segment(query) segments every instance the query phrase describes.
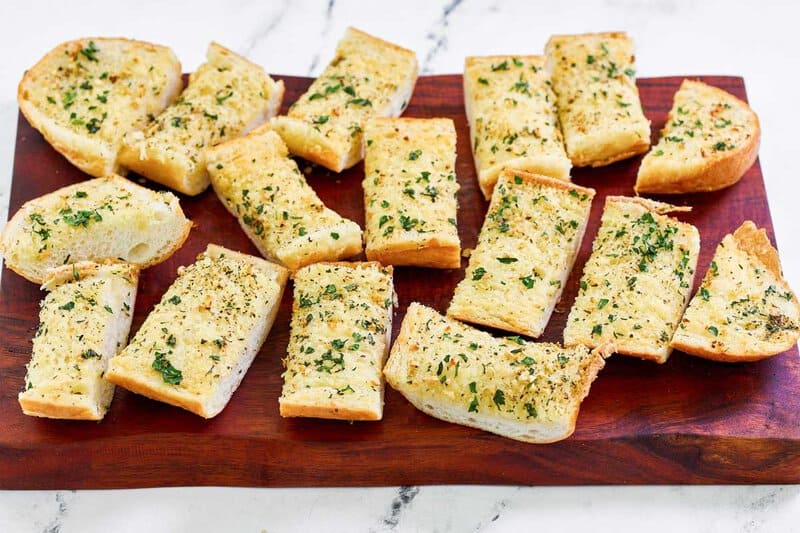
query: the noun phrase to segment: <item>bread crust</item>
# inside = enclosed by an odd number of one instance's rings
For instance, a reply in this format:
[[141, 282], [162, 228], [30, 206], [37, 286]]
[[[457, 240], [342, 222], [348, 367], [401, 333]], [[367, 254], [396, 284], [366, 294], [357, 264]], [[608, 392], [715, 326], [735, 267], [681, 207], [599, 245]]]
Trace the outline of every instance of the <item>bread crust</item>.
[[[25, 265], [18, 263], [13, 259], [11, 242], [14, 232], [19, 231], [22, 223], [21, 217], [25, 217], [37, 203], [47, 203], [50, 198], [58, 198], [64, 195], [67, 191], [78, 190], [91, 190], [92, 185], [104, 180], [110, 181], [122, 188], [131, 191], [141, 190], [150, 192], [149, 190], [127, 179], [115, 174], [111, 174], [105, 177], [67, 186], [24, 203], [12, 217], [0, 233], [0, 251], [4, 256], [6, 266], [29, 281], [41, 285], [45, 280], [46, 273], [33, 265]], [[171, 244], [152, 257], [147, 261], [135, 263], [142, 269], [158, 264], [169, 258], [174, 252], [182, 246], [188, 237], [193, 223], [185, 217], [177, 197], [173, 196], [169, 205], [175, 210], [174, 215], [184, 220], [180, 228], [181, 232]], [[92, 258], [97, 262], [116, 258]]]
[[[758, 117], [752, 110], [747, 103], [723, 90], [698, 81], [684, 80], [681, 90], [690, 85], [702, 86], [704, 90], [717, 94], [722, 99], [736, 101], [743, 109], [747, 109], [755, 125], [753, 133], [746, 143], [730, 151], [718, 152], [716, 157], [710, 157], [700, 166], [693, 168], [660, 165], [654, 162], [644, 162], [640, 167], [634, 189], [637, 194], [681, 194], [697, 192], [710, 192], [729, 187], [737, 183], [754, 163], [758, 155], [761, 136], [761, 130]], [[672, 109], [667, 120], [667, 124], [674, 119]]]
[[[111, 173], [125, 174], [126, 170], [120, 166], [117, 160], [119, 144], [114, 145], [98, 139], [91, 139], [56, 123], [29, 100], [26, 94], [29, 88], [37, 83], [34, 78], [47, 67], [52, 59], [63, 55], [76, 46], [81, 46], [81, 42], [90, 41], [98, 43], [127, 43], [136, 48], [155, 48], [169, 55], [172, 65], [167, 85], [163, 88], [160, 109], [164, 108], [176, 98], [183, 86], [181, 75], [181, 64], [170, 48], [152, 43], [120, 37], [87, 37], [61, 43], [46, 54], [32, 67], [25, 72], [17, 90], [17, 98], [21, 112], [32, 126], [41, 133], [48, 143], [74, 165], [91, 176], [101, 177]], [[129, 123], [128, 128], [132, 129], [137, 125]]]

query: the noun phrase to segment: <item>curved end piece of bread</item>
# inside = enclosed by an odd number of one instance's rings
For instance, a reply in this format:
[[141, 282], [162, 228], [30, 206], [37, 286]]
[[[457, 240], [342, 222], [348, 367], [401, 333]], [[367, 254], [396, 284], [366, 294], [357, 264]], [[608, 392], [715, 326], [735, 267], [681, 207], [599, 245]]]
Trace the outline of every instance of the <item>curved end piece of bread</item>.
[[120, 171], [117, 158], [123, 135], [146, 124], [149, 116], [158, 114], [173, 101], [182, 88], [181, 65], [171, 49], [155, 44], [121, 38], [80, 38], [61, 44], [49, 52], [24, 75], [18, 87], [19, 108], [33, 127], [40, 131], [47, 141], [73, 164], [88, 174], [97, 177]]
[[178, 270], [178, 276], [153, 309], [126, 348], [110, 360], [106, 378], [111, 382], [144, 396], [180, 407], [206, 418], [214, 417], [225, 407], [242, 380], [265, 340], [275, 318], [288, 277], [287, 269], [263, 259], [209, 244], [205, 252], [199, 255], [196, 262]]
[[270, 124], [281, 136], [293, 154], [337, 172], [352, 167], [364, 157], [363, 128], [366, 120], [372, 117], [399, 117], [408, 105], [417, 79], [418, 65], [415, 53], [350, 27], [337, 46], [336, 55], [321, 75], [289, 109], [288, 113], [273, 119]]
[[675, 95], [673, 104], [658, 142], [644, 158], [639, 169], [635, 189], [637, 193], [664, 194], [677, 194], [718, 190], [735, 184], [753, 164], [757, 158], [761, 135], [758, 117], [746, 103], [725, 91], [698, 81], [684, 80], [679, 90]]
[[108, 362], [127, 342], [136, 296], [139, 273], [138, 267], [129, 263], [111, 262], [101, 264], [90, 262], [81, 262], [70, 265], [65, 265], [48, 272], [43, 286], [48, 292], [42, 303], [39, 316], [40, 322], [33, 340], [33, 351], [26, 378], [25, 390], [17, 397], [25, 414], [40, 417], [79, 420], [102, 420], [113, 398], [114, 386], [103, 378]]
[[747, 221], [732, 234], [726, 235], [718, 246], [713, 259], [699, 290], [690, 303], [670, 344], [674, 348], [700, 357], [723, 362], [746, 362], [759, 360], [784, 352], [792, 347], [800, 337], [800, 307], [796, 295], [782, 277], [777, 251], [771, 244], [764, 230], [758, 229], [751, 221]]
[[131, 132], [125, 135], [120, 153], [120, 164], [150, 179], [187, 195], [198, 195], [210, 185], [205, 162], [205, 153], [207, 149], [227, 140], [235, 138], [253, 129], [277, 114], [283, 98], [284, 86], [282, 81], [275, 82], [262, 67], [212, 41], [207, 52], [207, 61], [191, 74], [189, 83], [176, 102], [166, 109], [142, 130]]
[[[520, 441], [532, 443], [549, 443], [567, 438], [573, 433], [581, 403], [604, 364], [603, 350], [590, 351], [584, 346], [564, 348], [556, 344], [526, 342], [518, 337], [498, 338], [441, 315], [432, 309], [414, 302], [408, 309], [384, 371], [388, 383], [424, 413], [442, 420], [480, 429]], [[491, 366], [492, 372], [486, 372], [487, 365]]]
[[10, 220], [0, 236], [0, 251], [4, 255], [7, 266], [30, 281], [40, 284], [44, 281], [47, 271], [58, 266], [86, 260], [100, 262], [110, 259], [120, 259], [145, 268], [165, 260], [187, 240], [192, 224], [184, 215], [176, 196], [168, 192], [156, 192], [138, 185], [118, 175], [111, 175], [64, 187], [46, 195], [26, 202]]

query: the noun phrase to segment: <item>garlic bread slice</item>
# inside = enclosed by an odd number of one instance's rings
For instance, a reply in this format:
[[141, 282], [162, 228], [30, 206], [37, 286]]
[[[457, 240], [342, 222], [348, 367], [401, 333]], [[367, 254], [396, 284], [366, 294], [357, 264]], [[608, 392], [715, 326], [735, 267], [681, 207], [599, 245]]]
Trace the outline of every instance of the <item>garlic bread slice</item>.
[[385, 264], [442, 268], [458, 268], [461, 263], [461, 251], [457, 225], [457, 195], [459, 188], [455, 173], [456, 151], [456, 131], [452, 120], [442, 118], [420, 119], [394, 118], [374, 118], [366, 122], [365, 133], [367, 143], [363, 184], [365, 205], [366, 251], [367, 258]]
[[458, 284], [447, 312], [449, 317], [534, 337], [542, 335], [571, 271], [584, 235], [595, 191], [557, 179], [506, 169], [500, 175], [476, 247], [471, 253], [464, 279]]
[[101, 420], [110, 406], [114, 392], [114, 385], [103, 378], [109, 359], [126, 346], [135, 303], [139, 273], [138, 267], [128, 263], [104, 263], [81, 262], [49, 271], [42, 288], [48, 291], [41, 305], [38, 328], [34, 337], [32, 357], [27, 367], [26, 384], [18, 399], [24, 414], [40, 417], [79, 420]]
[[124, 172], [119, 166], [118, 155], [124, 133], [146, 126], [151, 116], [159, 114], [182, 90], [181, 66], [173, 51], [166, 47], [145, 42], [119, 38], [84, 38], [61, 44], [49, 52], [23, 76], [18, 88], [18, 101], [20, 109], [33, 127], [39, 131], [52, 146], [78, 168], [95, 177]]
[[396, 117], [402, 114], [409, 102], [417, 79], [417, 60], [416, 53], [349, 27], [337, 47], [335, 56], [309, 88], [290, 108], [287, 114], [273, 119], [271, 124], [284, 140], [293, 154], [337, 172], [352, 167], [364, 157], [363, 128], [366, 120], [372, 117]]
[[8, 267], [34, 283], [42, 284], [48, 270], [62, 265], [85, 261], [123, 260], [144, 268], [164, 261], [182, 245], [188, 236], [192, 223], [184, 215], [177, 198], [169, 192], [156, 192], [138, 185], [116, 174], [64, 187], [53, 192], [27, 202], [11, 218], [0, 236], [0, 249]]
[[141, 395], [179, 407], [206, 418], [212, 418], [222, 411], [241, 382], [269, 332], [278, 310], [288, 276], [285, 268], [265, 260], [210, 244], [205, 252], [199, 255], [196, 262], [178, 270], [178, 276], [148, 316], [126, 348], [110, 360], [106, 377], [109, 381]]
[[746, 362], [760, 360], [789, 350], [800, 339], [800, 308], [796, 296], [782, 276], [777, 250], [772, 246], [764, 230], [757, 228], [753, 222], [747, 221], [732, 234], [726, 235], [717, 247], [714, 257], [699, 289], [691, 301], [671, 342], [671, 346], [686, 353], [717, 361], [730, 362]]
[[758, 117], [746, 103], [725, 91], [698, 81], [684, 80], [677, 93], [658, 142], [644, 158], [639, 169], [635, 189], [637, 193], [672, 194], [712, 191], [730, 186], [737, 182], [752, 165], [757, 157], [761, 137]]
[[205, 162], [205, 151], [216, 144], [237, 137], [263, 123], [278, 112], [283, 98], [284, 86], [282, 81], [275, 82], [261, 67], [212, 41], [208, 48], [207, 61], [190, 76], [189, 83], [176, 102], [162, 112], [145, 129], [126, 134], [120, 160], [122, 165], [152, 180], [185, 194], [198, 195], [210, 185]]
[[384, 387], [382, 370], [389, 347], [394, 296], [391, 266], [384, 267], [375, 262], [355, 263], [318, 263], [299, 270], [294, 277], [294, 298], [290, 337], [285, 361], [284, 384], [279, 401], [281, 417], [310, 417], [349, 420], [378, 420], [382, 419]]
[[569, 437], [574, 431], [581, 403], [588, 394], [592, 383], [604, 365], [605, 349], [590, 350], [584, 346], [564, 347], [557, 344], [527, 342], [518, 337], [497, 338], [439, 314], [434, 309], [413, 302], [408, 309], [384, 370], [386, 381], [417, 408], [430, 416], [446, 421], [476, 428], [520, 441], [532, 443], [551, 443]]
[[242, 228], [264, 257], [278, 262], [293, 271], [313, 262], [338, 260], [358, 255], [362, 250], [362, 233], [359, 225], [326, 207], [309, 185], [278, 134], [264, 125], [246, 136], [220, 144], [207, 152], [207, 166], [213, 187], [223, 204], [239, 221]]
[[479, 185], [486, 199], [490, 198], [500, 173], [505, 167], [569, 181], [572, 164], [566, 153], [555, 105], [555, 96], [552, 90], [544, 56], [485, 56], [466, 58], [463, 78], [465, 107], [470, 129], [471, 143]]
[[602, 166], [646, 152], [650, 145], [650, 122], [644, 115], [635, 81], [634, 46], [633, 42], [624, 31], [575, 35], [554, 35], [545, 46], [559, 117], [568, 155], [575, 166]]
[[665, 363], [671, 352], [670, 342], [690, 297], [700, 246], [699, 233], [694, 226], [669, 217], [665, 213], [690, 210], [639, 198], [609, 196], [606, 200], [600, 227], [593, 243], [592, 253], [585, 265], [579, 291], [568, 317], [563, 337], [566, 345], [582, 344], [591, 347], [612, 344], [615, 352], [661, 363]]

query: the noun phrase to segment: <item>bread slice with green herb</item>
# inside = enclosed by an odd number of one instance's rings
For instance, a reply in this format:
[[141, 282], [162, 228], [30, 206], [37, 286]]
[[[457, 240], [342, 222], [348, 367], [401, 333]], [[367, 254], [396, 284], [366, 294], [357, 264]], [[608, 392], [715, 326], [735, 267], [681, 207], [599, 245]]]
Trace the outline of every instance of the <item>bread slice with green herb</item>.
[[480, 429], [517, 440], [532, 443], [551, 443], [569, 437], [574, 431], [581, 403], [588, 394], [592, 383], [604, 365], [605, 347], [592, 351], [583, 346], [565, 348], [557, 344], [527, 342], [518, 337], [497, 338], [439, 314], [434, 309], [413, 302], [408, 309], [384, 370], [387, 382], [420, 410], [435, 418]]
[[110, 259], [119, 259], [145, 268], [165, 260], [182, 245], [188, 236], [192, 223], [184, 215], [177, 198], [169, 192], [154, 192], [117, 175], [111, 175], [64, 187], [53, 192], [26, 202], [9, 221], [0, 236], [0, 249], [8, 267], [32, 282], [40, 284], [45, 280], [48, 270], [62, 265], [85, 261], [101, 262]]
[[352, 167], [364, 157], [363, 130], [365, 121], [372, 117], [396, 117], [402, 114], [409, 102], [417, 79], [417, 59], [414, 52], [377, 38], [350, 27], [337, 46], [336, 54], [323, 72], [291, 107], [286, 115], [275, 118], [270, 122], [284, 140], [293, 154], [337, 172]]
[[213, 188], [224, 205], [239, 221], [242, 228], [264, 257], [278, 262], [293, 271], [313, 262], [338, 260], [358, 255], [362, 250], [362, 234], [359, 225], [326, 207], [306, 181], [279, 135], [264, 125], [246, 136], [217, 145], [206, 152], [207, 166]]
[[446, 314], [453, 318], [534, 337], [542, 335], [571, 271], [586, 228], [595, 191], [562, 180], [506, 169], [500, 175], [476, 247], [471, 254], [464, 278], [457, 286]]
[[479, 185], [486, 199], [490, 198], [500, 172], [506, 167], [568, 181], [572, 164], [566, 153], [555, 106], [555, 98], [543, 56], [485, 56], [466, 58], [464, 72], [464, 95], [466, 114], [470, 127], [471, 143]]
[[277, 114], [283, 98], [284, 86], [282, 81], [274, 81], [263, 68], [212, 41], [208, 48], [207, 61], [190, 76], [189, 84], [176, 102], [162, 112], [145, 129], [126, 134], [120, 160], [122, 165], [152, 180], [188, 195], [196, 195], [204, 191], [210, 183], [205, 162], [205, 151], [216, 144], [240, 136]]
[[302, 268], [294, 275], [294, 298], [290, 335], [285, 366], [283, 391], [279, 399], [280, 413], [282, 417], [310, 417], [349, 420], [381, 420], [383, 412], [384, 384], [381, 371], [389, 348], [394, 297], [391, 266], [384, 267], [376, 262], [355, 263], [319, 263]]
[[459, 187], [455, 174], [456, 150], [456, 131], [452, 120], [443, 118], [419, 119], [375, 118], [367, 121], [364, 134], [367, 141], [363, 186], [365, 206], [366, 258], [386, 264], [442, 268], [459, 268], [461, 263], [461, 251], [457, 225], [457, 195]]
[[205, 252], [199, 255], [196, 263], [178, 269], [178, 276], [153, 309], [126, 348], [111, 359], [106, 376], [108, 380], [133, 392], [182, 408], [206, 418], [212, 418], [222, 411], [241, 382], [269, 332], [278, 310], [288, 276], [287, 269], [265, 260], [210, 244]]
[[752, 165], [757, 157], [761, 134], [758, 117], [746, 103], [725, 91], [698, 81], [684, 80], [674, 98], [673, 104], [658, 142], [644, 158], [639, 169], [635, 189], [637, 193], [676, 194], [718, 190], [732, 185], [737, 182]]
[[717, 247], [714, 257], [699, 289], [691, 301], [671, 342], [672, 347], [687, 353], [708, 359], [725, 362], [746, 362], [760, 360], [789, 350], [800, 339], [800, 308], [796, 295], [782, 276], [777, 250], [771, 244], [765, 230], [757, 228], [753, 222], [747, 220], [732, 234], [726, 235]]
[[39, 315], [39, 325], [34, 336], [32, 357], [28, 365], [25, 388], [18, 399], [24, 414], [49, 418], [80, 420], [102, 420], [110, 406], [115, 386], [103, 378], [110, 358], [126, 345], [136, 297], [139, 271], [135, 265], [124, 263], [105, 263], [79, 262], [49, 271], [42, 287], [49, 292], [42, 302]]
[[24, 74], [18, 88], [18, 101], [20, 109], [30, 123], [59, 152], [81, 170], [95, 177], [101, 177], [114, 172], [123, 172], [118, 163], [118, 155], [125, 132], [146, 126], [150, 116], [159, 114], [182, 90], [181, 65], [172, 50], [166, 47], [145, 42], [119, 38], [83, 38], [61, 44], [49, 52]]
[[644, 116], [635, 81], [634, 43], [625, 32], [612, 32], [575, 35], [554, 35], [545, 46], [559, 117], [568, 155], [575, 166], [602, 166], [646, 152], [650, 145], [650, 121]]
[[671, 352], [670, 342], [690, 297], [700, 246], [699, 233], [694, 226], [669, 217], [665, 213], [687, 211], [691, 209], [639, 198], [609, 196], [606, 200], [599, 230], [593, 244], [592, 254], [585, 264], [579, 291], [569, 315], [564, 333], [565, 345], [581, 344], [591, 347], [612, 344], [618, 353], [662, 363], [666, 362]]

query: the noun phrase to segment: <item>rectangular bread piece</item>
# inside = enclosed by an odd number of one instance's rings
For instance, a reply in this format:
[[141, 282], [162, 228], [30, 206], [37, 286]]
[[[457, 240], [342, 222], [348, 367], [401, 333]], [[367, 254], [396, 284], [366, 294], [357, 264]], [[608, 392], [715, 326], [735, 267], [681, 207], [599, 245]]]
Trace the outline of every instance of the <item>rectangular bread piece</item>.
[[457, 227], [457, 195], [459, 187], [455, 174], [456, 150], [456, 131], [451, 119], [410, 119], [376, 118], [368, 121], [365, 127], [366, 150], [364, 187], [366, 243], [366, 257], [384, 264], [417, 266], [439, 268], [459, 268], [461, 263], [460, 244]]
[[512, 168], [568, 181], [572, 164], [566, 153], [555, 107], [555, 96], [552, 90], [544, 56], [484, 56], [486, 57], [466, 57], [463, 81], [466, 114], [470, 127], [471, 143], [479, 185], [486, 199], [490, 198], [500, 172], [504, 168]]
[[413, 302], [407, 311], [384, 371], [388, 383], [420, 410], [435, 418], [484, 430], [513, 439], [531, 443], [549, 443], [567, 438], [573, 433], [582, 400], [587, 396], [592, 382], [604, 365], [604, 350], [591, 351], [583, 345], [565, 348], [557, 344], [527, 342], [518, 337], [498, 338], [441, 315], [432, 309]]
[[471, 254], [465, 277], [457, 286], [447, 314], [456, 319], [535, 337], [542, 334], [559, 299], [573, 266], [584, 235], [595, 191], [562, 180], [506, 169], [500, 175], [476, 247]]
[[26, 378], [26, 384], [18, 399], [24, 413], [28, 415], [51, 418], [81, 420], [101, 420], [105, 415], [113, 399], [114, 385], [103, 378], [109, 359], [126, 346], [136, 297], [139, 272], [138, 266], [126, 263], [106, 263], [80, 262], [50, 270], [42, 288], [49, 291], [41, 304], [40, 322], [33, 340], [33, 351]]
[[606, 201], [600, 227], [594, 242], [592, 253], [585, 265], [579, 291], [569, 315], [564, 333], [565, 345], [582, 344], [593, 347], [612, 342], [617, 353], [665, 363], [671, 352], [670, 343], [687, 304], [694, 278], [700, 245], [699, 233], [695, 227], [665, 215], [670, 212], [691, 210], [640, 198], [609, 196]]
[[225, 407], [244, 376], [270, 330], [279, 306], [288, 275], [285, 268], [258, 258], [209, 244], [205, 252], [199, 255], [196, 263], [178, 269], [178, 276], [146, 319], [128, 346], [111, 360], [106, 376], [109, 381], [144, 396], [180, 407], [206, 418], [214, 417]]
[[20, 109], [32, 126], [42, 133], [46, 140], [75, 166], [94, 177], [102, 177], [112, 173], [124, 173], [117, 163], [123, 136], [128, 130], [146, 127], [149, 116], [159, 113], [177, 97], [183, 87], [180, 63], [171, 49], [155, 44], [121, 38], [84, 38], [61, 44], [49, 52], [24, 74], [18, 88], [18, 101]]
[[283, 98], [284, 86], [282, 81], [275, 82], [263, 68], [212, 41], [208, 49], [207, 61], [190, 76], [189, 83], [176, 102], [162, 112], [144, 130], [126, 133], [120, 157], [122, 165], [152, 180], [188, 195], [196, 195], [204, 191], [209, 184], [204, 155], [207, 148], [245, 133], [277, 114]]
[[415, 53], [350, 27], [337, 46], [336, 55], [323, 72], [290, 108], [287, 115], [277, 117], [270, 122], [287, 144], [292, 153], [336, 172], [352, 167], [363, 158], [363, 126], [369, 117], [396, 117], [401, 115], [410, 100], [417, 77], [417, 59]]
[[634, 48], [633, 41], [623, 32], [574, 35], [556, 35], [551, 37], [546, 46], [546, 52], [561, 125], [568, 155], [575, 166], [602, 166], [646, 152], [650, 144], [650, 122], [644, 115], [635, 81]]
[[206, 153], [208, 171], [215, 191], [223, 204], [239, 221], [242, 228], [264, 257], [278, 262], [293, 271], [313, 262], [338, 260], [358, 255], [362, 250], [362, 233], [359, 225], [326, 207], [306, 181], [279, 135], [264, 125], [246, 136], [217, 145]]
[[285, 361], [284, 384], [279, 400], [281, 417], [310, 417], [349, 420], [381, 420], [383, 411], [384, 386], [381, 372], [389, 347], [394, 296], [391, 266], [384, 267], [375, 262], [355, 263], [318, 263], [299, 270], [294, 277], [294, 298], [290, 337]]

